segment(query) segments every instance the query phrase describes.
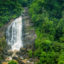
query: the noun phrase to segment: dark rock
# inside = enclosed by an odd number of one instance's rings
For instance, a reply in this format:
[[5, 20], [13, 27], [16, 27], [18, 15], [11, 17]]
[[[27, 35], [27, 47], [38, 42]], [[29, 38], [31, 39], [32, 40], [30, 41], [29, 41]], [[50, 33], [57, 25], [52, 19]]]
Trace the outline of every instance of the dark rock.
[[19, 59], [16, 57], [11, 58], [17, 60]]

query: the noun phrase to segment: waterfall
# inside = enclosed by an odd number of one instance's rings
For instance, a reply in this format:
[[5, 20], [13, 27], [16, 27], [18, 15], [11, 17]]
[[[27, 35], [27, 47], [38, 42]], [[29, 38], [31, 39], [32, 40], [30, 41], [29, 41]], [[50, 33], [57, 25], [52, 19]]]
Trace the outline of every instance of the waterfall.
[[19, 51], [22, 46], [23, 48], [22, 37], [22, 16], [21, 16], [17, 18], [8, 26], [6, 33], [7, 40], [6, 38], [8, 45], [12, 46], [11, 47], [11, 50], [14, 51], [15, 50]]

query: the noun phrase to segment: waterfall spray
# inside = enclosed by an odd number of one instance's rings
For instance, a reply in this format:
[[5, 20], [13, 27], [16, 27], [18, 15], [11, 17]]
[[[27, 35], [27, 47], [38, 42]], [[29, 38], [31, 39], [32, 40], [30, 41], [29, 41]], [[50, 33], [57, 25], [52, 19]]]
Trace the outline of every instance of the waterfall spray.
[[11, 50], [14, 51], [15, 50], [19, 51], [22, 46], [23, 48], [22, 37], [22, 16], [20, 16], [20, 17], [15, 19], [8, 27], [7, 32], [6, 30], [7, 41], [8, 45], [12, 46], [11, 47]]

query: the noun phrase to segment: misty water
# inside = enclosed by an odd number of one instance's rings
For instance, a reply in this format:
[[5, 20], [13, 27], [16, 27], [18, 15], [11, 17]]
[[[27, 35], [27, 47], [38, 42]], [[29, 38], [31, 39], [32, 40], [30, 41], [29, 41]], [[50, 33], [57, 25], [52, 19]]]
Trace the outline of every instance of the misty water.
[[15, 50], [19, 51], [21, 47], [22, 48], [23, 47], [22, 36], [22, 16], [21, 16], [17, 18], [8, 26], [6, 33], [8, 46], [9, 44], [11, 46], [11, 50], [14, 51]]

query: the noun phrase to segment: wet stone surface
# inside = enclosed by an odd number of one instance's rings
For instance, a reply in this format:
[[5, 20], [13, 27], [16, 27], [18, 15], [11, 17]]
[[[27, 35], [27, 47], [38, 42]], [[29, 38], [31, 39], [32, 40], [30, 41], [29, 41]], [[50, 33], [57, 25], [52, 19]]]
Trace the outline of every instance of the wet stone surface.
[[27, 45], [31, 45], [35, 43], [34, 42], [36, 38], [35, 29], [33, 27], [33, 22], [32, 24], [28, 14], [28, 9], [26, 8], [24, 12], [23, 19], [23, 43], [26, 48]]

